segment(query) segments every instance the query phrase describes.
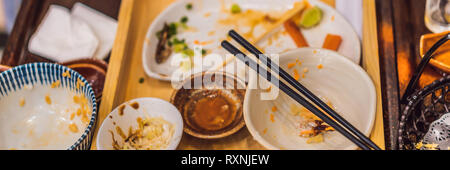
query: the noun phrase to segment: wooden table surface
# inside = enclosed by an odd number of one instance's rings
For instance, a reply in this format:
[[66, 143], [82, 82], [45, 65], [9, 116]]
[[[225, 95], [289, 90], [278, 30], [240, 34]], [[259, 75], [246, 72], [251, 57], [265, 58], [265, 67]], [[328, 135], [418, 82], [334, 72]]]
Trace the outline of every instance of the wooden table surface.
[[[142, 66], [142, 45], [145, 40], [145, 36], [148, 27], [151, 23], [173, 0], [156, 1], [140, 0], [128, 0], [122, 2], [121, 10], [119, 16], [119, 25], [118, 32], [111, 56], [110, 68], [107, 75], [106, 83], [100, 108], [97, 130], [99, 126], [109, 113], [116, 107], [124, 102], [135, 98], [144, 97], [157, 97], [168, 101], [173, 90], [170, 83], [154, 79], [146, 76]], [[384, 143], [383, 122], [381, 108], [381, 92], [378, 61], [376, 34], [375, 0], [364, 0], [364, 22], [363, 53], [364, 53], [363, 66], [368, 72], [375, 84], [378, 96], [376, 122], [373, 129], [371, 137], [380, 147], [384, 148]], [[244, 128], [236, 134], [226, 138], [218, 140], [201, 140], [184, 134], [182, 140], [178, 149], [250, 149], [265, 149], [253, 139], [246, 128]], [[324, 0], [328, 3], [334, 6], [334, 0]], [[96, 149], [95, 144], [96, 137], [94, 137], [93, 145], [92, 149]], [[144, 78], [144, 83], [139, 83], [139, 78]]]

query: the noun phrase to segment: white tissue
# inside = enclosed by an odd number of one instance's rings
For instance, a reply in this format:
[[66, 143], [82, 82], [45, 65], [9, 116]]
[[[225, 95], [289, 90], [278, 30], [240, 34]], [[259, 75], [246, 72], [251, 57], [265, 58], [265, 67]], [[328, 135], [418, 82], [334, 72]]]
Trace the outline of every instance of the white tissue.
[[94, 55], [94, 58], [101, 59], [106, 58], [109, 53], [112, 49], [115, 38], [117, 27], [117, 21], [114, 19], [101, 13], [96, 10], [89, 7], [81, 3], [76, 3], [72, 9], [72, 16], [81, 19], [90, 25], [95, 34], [98, 38], [100, 42], [99, 46], [97, 50]]
[[58, 62], [65, 62], [85, 58], [91, 58], [95, 53], [99, 44], [99, 41], [90, 27], [87, 23], [77, 18], [71, 16], [69, 10], [61, 6], [51, 5], [48, 10], [46, 15], [35, 33], [31, 39], [28, 48], [30, 52], [55, 61]]

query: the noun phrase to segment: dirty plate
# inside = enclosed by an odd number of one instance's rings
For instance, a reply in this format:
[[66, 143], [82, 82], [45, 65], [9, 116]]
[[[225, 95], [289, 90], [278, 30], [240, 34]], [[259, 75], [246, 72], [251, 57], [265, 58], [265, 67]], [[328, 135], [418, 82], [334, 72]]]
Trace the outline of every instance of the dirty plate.
[[[158, 42], [157, 34], [163, 27], [165, 23], [178, 22], [185, 16], [189, 19], [186, 24], [189, 28], [176, 34], [178, 39], [185, 39], [186, 44], [193, 50], [196, 44], [207, 52], [205, 58], [211, 58], [216, 57], [223, 61], [225, 61], [228, 53], [220, 47], [220, 41], [227, 39], [227, 31], [234, 29], [243, 34], [247, 33], [251, 30], [246, 21], [228, 22], [235, 19], [231, 19], [230, 8], [232, 4], [238, 3], [243, 12], [247, 10], [260, 11], [266, 13], [275, 18], [279, 17], [293, 6], [299, 0], [201, 0], [180, 0], [175, 2], [163, 11], [153, 22], [149, 28], [144, 42], [142, 55], [143, 59], [143, 66], [146, 73], [150, 77], [162, 80], [171, 81], [173, 73], [183, 72], [179, 65], [175, 60], [180, 58], [173, 55], [161, 64], [157, 64], [155, 57], [156, 50]], [[309, 3], [322, 9], [323, 13], [323, 19], [319, 25], [310, 29], [302, 29], [304, 36], [311, 47], [321, 47], [327, 34], [336, 34], [344, 38], [338, 52], [352, 61], [359, 64], [361, 55], [361, 45], [358, 36], [352, 27], [343, 16], [338, 13], [335, 9], [317, 0], [309, 0]], [[282, 26], [267, 37], [276, 37], [278, 38], [264, 39], [257, 45], [268, 54], [278, 54], [285, 51], [297, 48], [289, 35], [284, 33], [284, 29]], [[192, 74], [207, 70], [220, 68], [221, 63], [215, 59], [213, 63], [206, 63], [194, 66], [196, 69]], [[265, 29], [261, 26], [256, 26], [252, 35], [262, 34]], [[173, 80], [180, 81], [190, 76], [188, 72], [187, 75], [174, 77]], [[236, 70], [240, 78], [246, 74], [241, 70]], [[187, 4], [192, 4], [192, 10], [187, 9]], [[234, 64], [227, 64], [230, 67]]]

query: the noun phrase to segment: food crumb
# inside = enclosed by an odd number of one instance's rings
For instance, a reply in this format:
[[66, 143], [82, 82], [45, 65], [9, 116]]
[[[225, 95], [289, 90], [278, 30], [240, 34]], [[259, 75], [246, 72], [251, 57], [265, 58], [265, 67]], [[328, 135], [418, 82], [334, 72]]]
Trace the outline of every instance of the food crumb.
[[51, 84], [51, 88], [54, 88], [59, 87], [61, 82], [59, 81], [61, 80], [58, 80], [56, 81]]
[[142, 76], [139, 80], [140, 85], [141, 84], [144, 83], [145, 80]]
[[268, 88], [264, 90], [264, 91], [268, 93], [272, 91], [271, 90], [272, 86], [269, 86]]
[[270, 118], [271, 122], [275, 122], [274, 115], [275, 114], [270, 114]]
[[331, 21], [334, 21], [335, 20], [335, 16], [334, 15], [331, 17]]
[[191, 10], [193, 6], [192, 3], [188, 3], [186, 6], [187, 11], [188, 10]]
[[88, 123], [89, 121], [89, 119], [87, 115], [85, 113], [83, 116], [82, 114], [81, 121], [84, 123]]
[[77, 89], [79, 89], [81, 87], [85, 86], [85, 84], [79, 77], [77, 80]]
[[123, 116], [125, 107], [125, 105], [121, 105], [119, 108], [119, 113], [117, 113], [121, 116]]
[[46, 95], [45, 98], [46, 103], [50, 105], [52, 104], [52, 103], [51, 99], [49, 95]]
[[74, 123], [73, 123], [69, 125], [69, 130], [74, 133], [77, 133], [78, 132], [78, 128], [76, 124]]
[[71, 76], [69, 70], [67, 70], [63, 73], [62, 74], [63, 77], [67, 77], [70, 78]]
[[129, 105], [131, 106], [131, 107], [136, 110], [139, 109], [139, 103], [135, 102]]
[[272, 112], [276, 112], [277, 111], [277, 107], [275, 106], [272, 107]]
[[80, 116], [82, 112], [80, 107], [79, 109], [78, 107], [76, 115], [79, 116]]
[[293, 68], [296, 64], [297, 63], [289, 63], [288, 66], [289, 69]]
[[75, 116], [75, 113], [72, 113], [70, 116], [70, 120], [73, 120]]
[[300, 79], [300, 75], [297, 70], [298, 69], [294, 69], [294, 79], [298, 81]]
[[322, 63], [321, 65], [320, 63], [317, 67], [318, 69], [322, 69], [323, 67]]
[[308, 144], [320, 143], [324, 141], [323, 134], [319, 134], [319, 135], [309, 138], [306, 142]]
[[266, 134], [268, 129], [266, 127], [263, 131], [263, 134]]
[[308, 73], [309, 72], [308, 68], [304, 68], [303, 71], [304, 73]]
[[21, 107], [24, 107], [25, 103], [25, 99], [22, 97], [19, 103], [20, 108]]

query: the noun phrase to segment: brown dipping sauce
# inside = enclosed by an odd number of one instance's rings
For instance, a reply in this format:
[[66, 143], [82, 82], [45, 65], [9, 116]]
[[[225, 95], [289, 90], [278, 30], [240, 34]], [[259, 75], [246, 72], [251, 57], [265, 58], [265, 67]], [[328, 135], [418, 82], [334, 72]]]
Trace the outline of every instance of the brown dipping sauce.
[[[245, 125], [243, 117], [243, 102], [245, 95], [245, 83], [240, 81], [235, 77], [231, 75], [227, 75], [220, 73], [204, 73], [192, 76], [190, 80], [186, 80], [181, 88], [177, 90], [172, 94], [171, 103], [175, 105], [182, 115], [184, 123], [184, 132], [193, 136], [205, 139], [216, 139], [228, 136], [235, 133]], [[200, 84], [194, 84], [199, 78], [201, 82], [206, 76], [210, 76], [205, 78], [211, 81], [204, 81]], [[226, 81], [228, 77], [231, 81]], [[220, 77], [219, 81], [215, 80]]]
[[190, 123], [194, 124], [200, 128], [210, 131], [220, 130], [228, 126], [232, 123], [236, 116], [237, 112], [237, 101], [235, 101], [221, 90], [206, 90], [200, 92], [193, 95], [190, 100], [186, 103], [184, 111]]

